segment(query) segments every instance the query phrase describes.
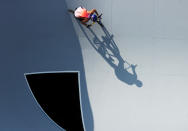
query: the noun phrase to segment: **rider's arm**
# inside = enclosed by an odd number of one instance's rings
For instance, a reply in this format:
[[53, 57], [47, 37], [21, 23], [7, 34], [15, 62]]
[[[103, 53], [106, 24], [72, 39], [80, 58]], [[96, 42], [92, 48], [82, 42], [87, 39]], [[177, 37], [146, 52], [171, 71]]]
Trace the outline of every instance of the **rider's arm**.
[[99, 16], [99, 15], [96, 9], [93, 9], [87, 12], [91, 14], [96, 13], [97, 16]]
[[88, 19], [85, 19], [81, 21], [82, 24], [86, 26], [91, 26], [85, 23], [88, 22]]

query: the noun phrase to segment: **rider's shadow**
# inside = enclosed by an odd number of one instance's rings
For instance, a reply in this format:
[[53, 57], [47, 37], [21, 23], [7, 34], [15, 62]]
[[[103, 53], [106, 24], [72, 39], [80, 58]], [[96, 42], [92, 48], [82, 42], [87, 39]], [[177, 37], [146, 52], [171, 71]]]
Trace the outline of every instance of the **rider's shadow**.
[[[103, 39], [101, 41], [99, 38], [91, 28], [87, 29], [91, 32], [92, 36], [89, 36], [86, 32], [85, 30], [79, 22], [78, 22], [80, 26], [81, 29], [88, 40], [93, 47], [105, 60], [114, 70], [116, 77], [121, 81], [129, 85], [134, 85], [134, 84], [138, 87], [142, 87], [143, 84], [142, 83], [139, 79], [138, 81], [136, 70], [135, 72], [136, 65], [131, 65], [125, 60], [121, 57], [120, 52], [116, 44], [113, 39], [113, 35], [110, 35], [110, 34], [105, 27], [101, 27], [105, 35], [100, 37]], [[130, 66], [127, 68], [125, 68], [125, 63]], [[131, 68], [131, 71], [128, 71], [128, 68]], [[93, 38], [90, 38], [91, 37]]]

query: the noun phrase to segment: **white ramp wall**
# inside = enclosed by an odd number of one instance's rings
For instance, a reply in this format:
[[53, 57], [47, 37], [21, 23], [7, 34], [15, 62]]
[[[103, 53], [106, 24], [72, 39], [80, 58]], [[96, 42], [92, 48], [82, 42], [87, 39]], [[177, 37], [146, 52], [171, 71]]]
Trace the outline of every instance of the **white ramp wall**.
[[[87, 0], [67, 0], [68, 7], [73, 9], [80, 5], [89, 9], [96, 8], [98, 12], [103, 13], [103, 22], [106, 28], [105, 29], [96, 24], [90, 29], [80, 26], [78, 22], [72, 17], [81, 45], [83, 55], [88, 91], [94, 118], [94, 131], [180, 131], [188, 131], [188, 82], [188, 60], [188, 13], [188, 1], [184, 0], [102, 0], [97, 0], [93, 1]], [[135, 71], [136, 75], [130, 69], [128, 64], [137, 64]], [[143, 83], [141, 88], [135, 85], [134, 78]]]

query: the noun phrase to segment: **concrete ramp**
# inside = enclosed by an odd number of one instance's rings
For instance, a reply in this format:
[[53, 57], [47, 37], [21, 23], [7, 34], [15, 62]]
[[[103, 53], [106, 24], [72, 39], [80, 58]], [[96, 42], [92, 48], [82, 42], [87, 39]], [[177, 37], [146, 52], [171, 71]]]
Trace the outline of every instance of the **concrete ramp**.
[[[28, 85], [24, 75], [25, 73], [50, 72], [56, 73], [60, 71], [66, 71], [68, 72], [75, 71], [80, 73], [80, 86], [82, 87], [79, 91], [83, 94], [81, 99], [84, 104], [82, 108], [87, 116], [85, 124], [89, 127], [88, 130], [93, 127], [92, 112], [91, 110], [87, 93], [87, 86], [86, 82], [81, 48], [69, 15], [67, 12], [67, 7], [64, 0], [22, 0], [14, 1], [16, 0], [0, 0], [1, 19], [0, 24], [1, 28], [0, 33], [1, 37], [0, 42], [0, 57], [1, 61], [0, 66], [0, 107], [0, 131], [60, 131], [64, 130], [54, 122], [39, 106]], [[56, 101], [56, 103], [62, 103], [58, 106], [64, 106], [64, 105], [61, 101]], [[65, 117], [58, 115], [59, 119], [62, 121]], [[59, 91], [60, 95], [64, 96], [63, 93]], [[42, 93], [38, 96], [43, 97]], [[46, 88], [43, 92], [47, 92]], [[69, 120], [73, 119], [71, 116]], [[55, 113], [52, 110], [51, 113]], [[68, 102], [69, 98], [66, 99]]]
[[96, 8], [99, 13], [103, 13], [103, 22], [105, 29], [96, 24], [89, 29], [81, 25], [72, 17], [75, 29], [81, 45], [85, 70], [89, 97], [93, 113], [94, 123], [94, 131], [152, 131], [178, 131], [176, 130], [184, 131], [188, 129], [188, 97], [187, 95], [188, 91], [187, 87], [188, 73], [187, 66], [188, 68], [188, 43], [188, 24], [187, 10], [188, 2], [184, 0], [143, 0], [145, 1], [135, 0], [132, 1], [128, 0], [97, 0], [93, 1], [85, 0], [67, 0], [68, 8], [73, 9], [80, 5], [88, 9]]
[[[0, 66], [0, 131], [59, 131], [63, 130], [41, 110], [30, 91], [23, 73], [67, 71], [80, 71], [80, 84], [83, 118], [86, 131], [188, 131], [188, 83], [188, 59], [188, 13], [188, 0], [31, 0], [0, 0], [1, 17], [0, 24], [1, 28], [0, 33], [1, 37], [0, 42], [0, 57], [1, 61]], [[96, 24], [90, 29], [88, 29], [79, 24], [67, 11], [67, 7], [73, 9], [80, 5], [89, 9], [96, 8], [99, 13], [103, 13], [103, 22], [106, 27], [102, 28]]]

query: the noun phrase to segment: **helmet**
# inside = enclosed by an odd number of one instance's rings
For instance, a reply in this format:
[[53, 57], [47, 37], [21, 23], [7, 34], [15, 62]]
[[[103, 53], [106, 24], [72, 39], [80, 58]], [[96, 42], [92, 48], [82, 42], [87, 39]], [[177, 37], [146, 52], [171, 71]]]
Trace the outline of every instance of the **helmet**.
[[97, 21], [97, 16], [94, 14], [91, 15], [91, 20], [95, 22]]

